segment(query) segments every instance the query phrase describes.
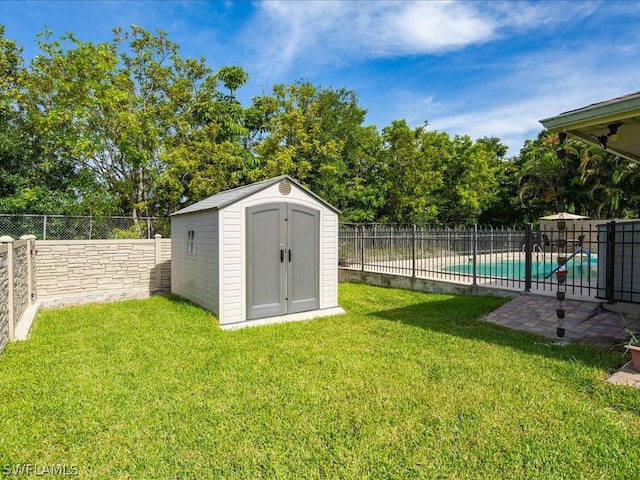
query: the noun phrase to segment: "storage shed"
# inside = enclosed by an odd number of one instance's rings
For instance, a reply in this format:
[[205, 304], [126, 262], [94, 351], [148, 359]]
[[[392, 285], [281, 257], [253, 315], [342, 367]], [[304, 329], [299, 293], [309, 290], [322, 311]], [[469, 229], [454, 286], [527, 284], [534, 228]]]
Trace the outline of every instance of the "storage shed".
[[338, 306], [338, 241], [338, 210], [288, 176], [283, 176], [222, 192], [171, 214], [172, 260], [171, 291], [215, 313], [222, 328], [232, 328], [280, 321], [299, 320], [345, 312]]

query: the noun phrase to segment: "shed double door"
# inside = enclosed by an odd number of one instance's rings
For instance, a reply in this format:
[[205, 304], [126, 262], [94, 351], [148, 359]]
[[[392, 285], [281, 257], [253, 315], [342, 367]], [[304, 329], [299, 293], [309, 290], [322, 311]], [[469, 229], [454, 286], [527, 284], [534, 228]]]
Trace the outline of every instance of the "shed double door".
[[319, 223], [320, 211], [305, 206], [287, 203], [272, 203], [246, 208], [247, 256], [246, 282], [247, 288], [247, 320], [313, 310], [319, 308]]

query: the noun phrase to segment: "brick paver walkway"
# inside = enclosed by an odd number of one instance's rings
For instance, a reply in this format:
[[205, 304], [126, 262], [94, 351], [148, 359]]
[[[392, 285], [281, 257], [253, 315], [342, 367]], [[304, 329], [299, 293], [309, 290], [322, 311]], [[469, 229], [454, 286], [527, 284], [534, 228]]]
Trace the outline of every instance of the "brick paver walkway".
[[[563, 341], [593, 345], [607, 349], [624, 350], [624, 344], [628, 337], [625, 327], [640, 332], [640, 320], [617, 312], [603, 310], [600, 303], [591, 301], [565, 300], [562, 305], [565, 311], [564, 326], [566, 334], [562, 339], [557, 336], [556, 331], [559, 322], [556, 313], [559, 303], [554, 297], [522, 294], [484, 317], [484, 320], [518, 330], [526, 331]], [[628, 363], [612, 376], [608, 381], [630, 385], [640, 388], [640, 374]]]

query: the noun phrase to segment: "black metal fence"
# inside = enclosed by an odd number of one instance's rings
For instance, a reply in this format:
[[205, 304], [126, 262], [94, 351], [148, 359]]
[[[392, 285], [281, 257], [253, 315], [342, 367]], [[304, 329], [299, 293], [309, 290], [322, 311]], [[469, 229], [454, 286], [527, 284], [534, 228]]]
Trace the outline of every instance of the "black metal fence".
[[612, 301], [615, 300], [636, 303], [640, 303], [640, 221], [620, 222], [612, 221], [598, 227], [599, 244], [603, 246], [598, 257], [598, 269], [604, 273], [598, 277], [598, 296]]
[[17, 239], [23, 235], [35, 235], [38, 240], [76, 240], [99, 239], [151, 239], [158, 233], [165, 237], [170, 237], [170, 222], [168, 218], [158, 217], [103, 217], [25, 214], [16, 215], [8, 214], [0, 214], [0, 236], [7, 235]]
[[[528, 291], [557, 291], [559, 274], [563, 276], [563, 291], [571, 294], [640, 303], [640, 223], [566, 222], [565, 229], [560, 231], [556, 222], [546, 222], [538, 230], [529, 225], [522, 228], [422, 228], [404, 225], [374, 224], [360, 225], [342, 224], [339, 233], [339, 263], [342, 267], [377, 272]], [[564, 267], [559, 266], [558, 256], [567, 258]]]

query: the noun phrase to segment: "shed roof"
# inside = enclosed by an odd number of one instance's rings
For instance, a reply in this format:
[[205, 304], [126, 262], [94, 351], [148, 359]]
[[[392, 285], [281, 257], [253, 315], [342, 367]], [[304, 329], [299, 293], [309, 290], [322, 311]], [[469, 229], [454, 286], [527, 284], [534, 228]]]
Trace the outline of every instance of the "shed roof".
[[282, 175], [267, 180], [224, 191], [188, 206], [171, 214], [170, 216], [186, 214], [210, 210], [216, 210], [230, 205], [260, 191], [265, 189], [286, 179], [313, 197], [325, 206], [336, 213], [340, 211], [305, 187], [293, 178], [288, 175]]

